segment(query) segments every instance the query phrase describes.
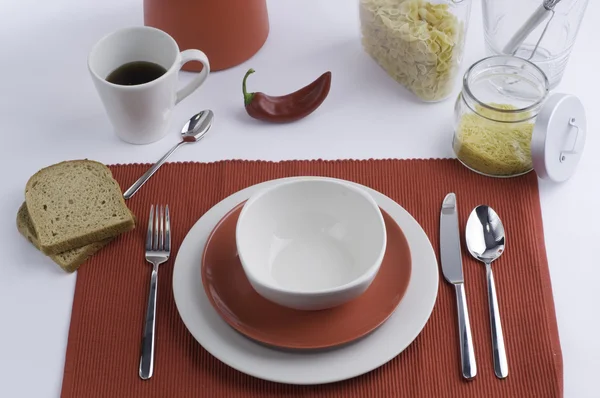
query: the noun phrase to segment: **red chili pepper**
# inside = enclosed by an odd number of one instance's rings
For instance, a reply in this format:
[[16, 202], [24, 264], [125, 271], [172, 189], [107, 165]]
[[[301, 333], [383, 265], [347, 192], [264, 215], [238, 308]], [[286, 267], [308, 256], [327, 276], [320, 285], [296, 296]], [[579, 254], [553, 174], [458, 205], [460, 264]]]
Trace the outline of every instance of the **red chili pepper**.
[[295, 121], [307, 116], [319, 107], [328, 95], [331, 83], [331, 72], [326, 72], [310, 84], [290, 94], [282, 96], [270, 96], [260, 92], [256, 92], [248, 93], [246, 89], [246, 81], [249, 75], [256, 71], [250, 68], [244, 77], [242, 87], [246, 111], [252, 117], [260, 120], [274, 122], [290, 122]]

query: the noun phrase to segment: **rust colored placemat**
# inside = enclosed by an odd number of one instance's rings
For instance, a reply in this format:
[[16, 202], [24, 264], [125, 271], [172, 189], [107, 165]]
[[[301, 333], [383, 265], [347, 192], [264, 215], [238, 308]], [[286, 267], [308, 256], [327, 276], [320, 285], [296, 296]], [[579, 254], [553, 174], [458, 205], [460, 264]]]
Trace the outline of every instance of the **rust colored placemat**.
[[[453, 160], [385, 160], [349, 161], [294, 161], [275, 163], [265, 162], [227, 161], [207, 164], [193, 163], [168, 163], [127, 203], [140, 221], [138, 228], [116, 240], [81, 267], [78, 272], [67, 349], [62, 392], [63, 398], [126, 397], [130, 398], [167, 397], [261, 397], [404, 397], [549, 398], [562, 396], [563, 382], [562, 360], [545, 249], [536, 175], [506, 180], [485, 178], [469, 171]], [[316, 175], [342, 178], [366, 185], [390, 197], [410, 212], [425, 230], [439, 254], [439, 213], [442, 200], [449, 191], [457, 193], [461, 233], [472, 207], [484, 203], [491, 205], [501, 216], [507, 232], [507, 249], [494, 268], [510, 371], [507, 380], [496, 379], [493, 371], [484, 267], [464, 252], [463, 257], [468, 302], [479, 373], [473, 382], [463, 382], [460, 375], [454, 289], [440, 278], [438, 299], [430, 319], [420, 335], [403, 353], [382, 367], [362, 376], [343, 382], [317, 386], [294, 386], [267, 382], [243, 374], [223, 364], [204, 350], [189, 333], [179, 317], [172, 294], [173, 260], [160, 268], [155, 373], [150, 381], [141, 381], [138, 376], [139, 352], [151, 267], [145, 262], [143, 254], [147, 214], [151, 203], [168, 203], [171, 209], [173, 229], [173, 251], [175, 255], [186, 233], [201, 216], [217, 202], [240, 189], [266, 180], [297, 175]], [[111, 165], [115, 177], [124, 190], [147, 169], [148, 165]]]

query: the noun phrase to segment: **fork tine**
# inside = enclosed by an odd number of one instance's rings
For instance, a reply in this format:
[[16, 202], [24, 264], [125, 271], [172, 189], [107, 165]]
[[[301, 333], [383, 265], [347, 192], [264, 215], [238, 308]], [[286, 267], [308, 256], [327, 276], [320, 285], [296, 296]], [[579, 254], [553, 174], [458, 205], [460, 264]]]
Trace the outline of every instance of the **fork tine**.
[[154, 226], [154, 230], [153, 249], [154, 251], [158, 250], [158, 244], [159, 244], [158, 240], [159, 228], [159, 206], [157, 205], [155, 209]]
[[166, 205], [165, 212], [165, 224], [166, 222], [165, 231], [165, 251], [170, 252], [171, 248], [171, 244], [170, 225], [170, 220], [169, 207], [170, 206]]
[[149, 215], [148, 228], [146, 242], [146, 251], [151, 251], [152, 249], [152, 245], [153, 227], [154, 211], [154, 207], [155, 206], [151, 205]]
[[164, 211], [164, 207], [162, 204], [160, 207], [160, 227], [159, 236], [159, 246], [158, 250], [163, 251], [164, 249], [164, 230], [165, 226]]

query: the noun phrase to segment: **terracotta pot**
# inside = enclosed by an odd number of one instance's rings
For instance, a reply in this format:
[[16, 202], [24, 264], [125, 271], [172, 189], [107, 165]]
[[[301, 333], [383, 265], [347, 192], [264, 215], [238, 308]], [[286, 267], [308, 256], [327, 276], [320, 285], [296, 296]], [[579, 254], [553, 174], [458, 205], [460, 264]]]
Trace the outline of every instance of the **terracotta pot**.
[[[211, 71], [224, 69], [238, 65], [251, 57], [262, 47], [269, 33], [269, 25], [266, 0], [144, 0], [144, 24], [160, 29], [171, 35], [177, 42], [181, 50], [194, 48], [203, 51], [209, 58]], [[190, 71], [199, 71], [202, 67], [201, 63], [189, 62], [183, 69]]]

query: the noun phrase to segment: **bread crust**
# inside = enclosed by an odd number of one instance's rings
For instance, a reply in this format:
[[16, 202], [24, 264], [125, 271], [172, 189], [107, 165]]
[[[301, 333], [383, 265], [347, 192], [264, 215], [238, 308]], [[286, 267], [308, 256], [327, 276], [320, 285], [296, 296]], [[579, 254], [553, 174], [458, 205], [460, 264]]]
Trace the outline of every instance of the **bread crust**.
[[[48, 257], [66, 272], [71, 273], [75, 271], [88, 259], [95, 254], [101, 249], [110, 243], [113, 238], [93, 243], [85, 246], [54, 255]], [[39, 246], [36, 233], [31, 223], [25, 202], [23, 202], [17, 213], [17, 229], [35, 248], [39, 250]]]

